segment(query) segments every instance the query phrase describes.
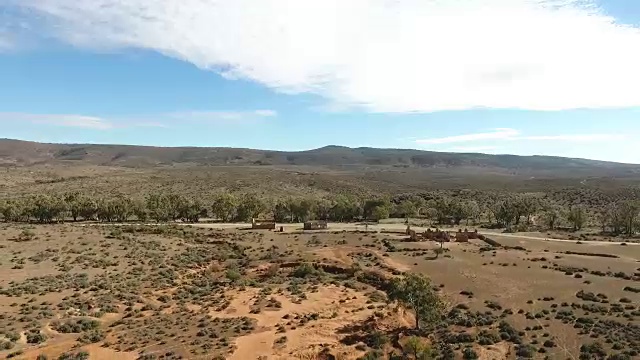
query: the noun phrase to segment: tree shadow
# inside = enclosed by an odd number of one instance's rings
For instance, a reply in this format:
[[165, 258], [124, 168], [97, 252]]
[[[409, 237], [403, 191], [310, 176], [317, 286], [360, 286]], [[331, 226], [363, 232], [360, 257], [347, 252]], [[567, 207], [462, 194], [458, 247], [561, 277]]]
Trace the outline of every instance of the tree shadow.
[[402, 337], [407, 336], [416, 335], [418, 330], [404, 326], [400, 326], [392, 329], [383, 329], [378, 326], [378, 318], [372, 315], [368, 318], [360, 322], [349, 324], [337, 329], [336, 333], [345, 336], [339, 341], [347, 346], [355, 345], [359, 343], [363, 343], [372, 348], [378, 348], [386, 343], [390, 344], [397, 349], [402, 349], [399, 341]]

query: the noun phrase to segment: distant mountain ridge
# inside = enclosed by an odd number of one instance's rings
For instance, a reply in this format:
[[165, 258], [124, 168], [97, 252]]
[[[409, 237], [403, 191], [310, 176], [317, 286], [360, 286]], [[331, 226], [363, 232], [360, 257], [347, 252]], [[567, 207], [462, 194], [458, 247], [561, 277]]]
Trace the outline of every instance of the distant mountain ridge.
[[426, 168], [435, 167], [456, 167], [500, 169], [505, 171], [516, 170], [545, 171], [569, 171], [576, 170], [592, 172], [605, 175], [609, 172], [617, 174], [640, 174], [640, 165], [628, 164], [581, 159], [545, 156], [494, 155], [475, 153], [452, 153], [402, 149], [352, 148], [337, 146], [329, 146], [312, 150], [294, 152], [215, 147], [161, 147], [125, 145], [69, 144], [53, 144], [7, 139], [0, 139], [0, 166], [28, 166], [42, 164], [69, 164], [117, 166], [130, 167], [148, 167], [183, 164], [218, 166], [231, 165], [235, 166], [246, 165], [287, 165], [341, 167], [348, 166], [378, 166]]

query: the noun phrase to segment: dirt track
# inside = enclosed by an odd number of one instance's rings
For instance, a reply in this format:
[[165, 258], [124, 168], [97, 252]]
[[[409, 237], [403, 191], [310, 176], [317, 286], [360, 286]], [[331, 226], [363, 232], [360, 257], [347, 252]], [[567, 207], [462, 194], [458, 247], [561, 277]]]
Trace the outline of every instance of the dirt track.
[[[365, 225], [358, 223], [329, 223], [329, 229], [320, 231], [361, 231], [382, 232], [387, 231], [398, 232], [402, 232], [406, 229], [406, 225], [398, 223], [392, 224], [385, 224]], [[479, 233], [484, 235], [517, 238], [529, 240], [534, 240], [575, 243], [577, 240], [570, 240], [544, 237], [542, 234], [535, 236], [520, 234], [514, 234], [502, 233], [494, 231], [479, 231]], [[218, 229], [249, 228], [251, 224], [239, 223], [200, 223], [198, 224], [191, 224], [191, 226]], [[285, 224], [277, 225], [283, 227], [285, 232], [303, 231], [303, 223], [296, 223], [294, 224]], [[605, 241], [583, 241], [584, 244], [595, 245], [619, 245], [623, 242]], [[424, 231], [428, 228], [420, 227], [411, 227], [417, 231]], [[638, 246], [640, 243], [632, 243], [630, 242], [626, 244]], [[450, 231], [456, 231], [452, 229], [447, 229]]]

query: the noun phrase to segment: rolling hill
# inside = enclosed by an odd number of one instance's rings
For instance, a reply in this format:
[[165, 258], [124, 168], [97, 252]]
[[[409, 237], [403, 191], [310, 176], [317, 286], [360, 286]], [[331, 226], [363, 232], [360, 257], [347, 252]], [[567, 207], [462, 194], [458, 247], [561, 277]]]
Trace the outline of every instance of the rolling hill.
[[431, 168], [474, 168], [482, 171], [547, 173], [568, 174], [590, 174], [594, 176], [629, 176], [640, 174], [640, 165], [625, 164], [581, 159], [546, 156], [491, 155], [475, 153], [451, 153], [401, 149], [354, 148], [336, 146], [329, 146], [313, 150], [293, 152], [233, 148], [175, 147], [160, 147], [120, 145], [68, 144], [49, 144], [7, 139], [0, 139], [0, 164], [4, 166], [19, 166], [67, 164], [94, 165], [142, 168], [177, 165], [242, 166], [269, 166], [314, 166], [334, 168], [367, 167], [372, 166], [427, 169]]

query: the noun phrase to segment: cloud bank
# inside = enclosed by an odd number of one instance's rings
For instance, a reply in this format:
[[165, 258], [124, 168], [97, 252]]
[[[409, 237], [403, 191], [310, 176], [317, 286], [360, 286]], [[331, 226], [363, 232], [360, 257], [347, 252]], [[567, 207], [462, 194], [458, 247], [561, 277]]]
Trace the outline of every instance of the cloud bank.
[[0, 121], [19, 122], [27, 122], [36, 125], [49, 125], [100, 130], [105, 130], [113, 128], [114, 126], [111, 122], [105, 119], [97, 117], [72, 114], [40, 114], [18, 113], [8, 113], [0, 113]]
[[168, 128], [174, 125], [182, 125], [186, 124], [197, 125], [221, 125], [254, 123], [260, 120], [277, 116], [277, 112], [273, 110], [261, 109], [261, 110], [231, 111], [222, 111], [218, 110], [208, 111], [188, 111], [156, 114], [143, 116], [100, 117], [77, 114], [41, 114], [6, 112], [0, 112], [0, 121], [17, 122], [24, 122], [36, 125], [48, 125], [99, 130], [105, 130], [125, 128], [136, 128], [145, 127]]
[[201, 68], [218, 72], [226, 77], [252, 80], [281, 92], [319, 94], [338, 106], [357, 106], [373, 112], [426, 112], [480, 108], [512, 108], [542, 110], [640, 106], [636, 85], [640, 82], [640, 29], [619, 23], [607, 16], [590, 0], [260, 0], [6, 0], [22, 18], [21, 23], [38, 23], [27, 26], [82, 48], [117, 49], [137, 48], [151, 50], [192, 63]]
[[[519, 130], [508, 128], [499, 128], [489, 132], [458, 135], [438, 138], [416, 139], [415, 143], [423, 145], [436, 145], [447, 144], [466, 143], [483, 142], [490, 140], [494, 143], [498, 141], [548, 141], [571, 142], [589, 142], [608, 141], [621, 140], [625, 138], [625, 134], [607, 134], [603, 133], [585, 134], [538, 135], [525, 135]], [[459, 148], [466, 148], [464, 147], [456, 147]]]

